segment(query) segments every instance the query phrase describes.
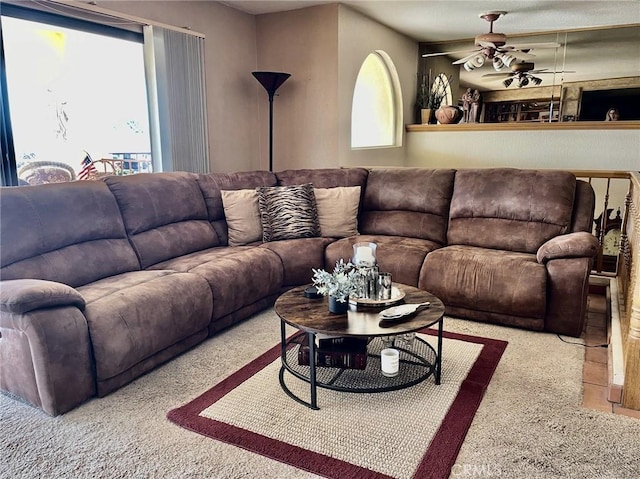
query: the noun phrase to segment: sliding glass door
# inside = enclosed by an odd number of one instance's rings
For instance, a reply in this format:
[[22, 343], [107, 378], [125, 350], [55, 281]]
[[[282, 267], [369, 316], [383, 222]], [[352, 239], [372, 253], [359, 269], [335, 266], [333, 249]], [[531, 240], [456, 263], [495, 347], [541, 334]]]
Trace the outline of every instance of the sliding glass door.
[[106, 174], [126, 174], [152, 170], [147, 92], [145, 80], [142, 35], [129, 32], [105, 34], [44, 21], [6, 16], [3, 10], [2, 18], [3, 55], [6, 78], [5, 114], [9, 115], [15, 155], [15, 165], [20, 185], [65, 180], [67, 175], [72, 179], [83, 179]]

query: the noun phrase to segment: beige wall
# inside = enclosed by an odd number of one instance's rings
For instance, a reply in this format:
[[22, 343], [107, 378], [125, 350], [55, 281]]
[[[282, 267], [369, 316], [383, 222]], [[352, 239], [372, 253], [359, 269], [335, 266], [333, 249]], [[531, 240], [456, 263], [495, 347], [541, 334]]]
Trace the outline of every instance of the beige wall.
[[98, 6], [147, 19], [180, 27], [186, 27], [206, 35], [205, 47], [206, 91], [211, 171], [218, 172], [258, 169], [265, 166], [260, 164], [258, 136], [255, 132], [259, 128], [258, 117], [258, 87], [262, 89], [250, 73], [256, 69], [256, 55], [255, 17], [214, 2], [190, 1], [149, 1], [97, 1]]
[[384, 50], [394, 62], [399, 77], [402, 92], [403, 124], [414, 123], [414, 106], [416, 93], [418, 44], [413, 40], [390, 29], [366, 17], [343, 5], [340, 5], [339, 14], [338, 49], [338, 95], [336, 124], [338, 135], [338, 156], [337, 161], [339, 166], [400, 166], [404, 164], [406, 155], [405, 139], [406, 135], [403, 127], [403, 147], [351, 150], [351, 110], [354, 86], [360, 67], [368, 54], [376, 50]]
[[407, 166], [425, 166], [433, 168], [449, 167], [453, 168], [474, 167], [515, 167], [528, 168], [622, 170], [638, 170], [640, 166], [640, 130], [589, 130], [498, 131], [444, 132], [412, 132], [408, 134], [407, 150]]
[[[404, 123], [412, 123], [416, 84], [416, 68], [417, 46], [416, 42], [342, 5], [330, 4], [274, 14], [258, 15], [256, 19], [259, 69], [288, 72], [293, 76], [277, 91], [282, 94], [274, 100], [274, 169], [297, 168], [313, 168], [366, 165], [403, 165], [405, 160], [405, 147], [352, 150], [350, 134], [353, 90], [360, 67], [367, 55], [375, 50], [384, 50], [393, 60], [399, 75], [402, 90]], [[268, 154], [268, 103], [265, 95], [261, 105], [261, 150], [265, 165]]]
[[98, 6], [177, 26], [186, 26], [205, 34], [207, 101], [212, 171], [228, 171], [266, 169], [268, 162], [268, 103], [266, 93], [250, 73], [257, 69], [289, 72], [293, 75], [280, 89], [274, 103], [274, 146], [275, 168], [352, 166], [361, 165], [396, 165], [442, 167], [505, 166], [535, 168], [638, 170], [640, 163], [640, 130], [593, 131], [425, 132], [404, 133], [404, 147], [353, 151], [350, 147], [350, 112], [353, 88], [360, 65], [368, 53], [376, 49], [385, 50], [392, 58], [400, 75], [403, 98], [404, 123], [413, 123], [418, 48], [415, 42], [345, 7], [334, 4], [254, 17], [215, 2], [149, 0], [145, 1], [98, 1]]
[[[338, 4], [330, 4], [285, 12], [256, 16], [258, 70], [287, 72], [292, 75], [279, 89], [274, 100], [274, 143], [273, 147], [274, 169], [334, 167], [338, 165], [337, 144], [338, 65], [337, 61], [338, 31]], [[266, 169], [268, 162], [268, 98], [261, 86], [262, 91], [259, 97], [259, 125], [261, 162]]]

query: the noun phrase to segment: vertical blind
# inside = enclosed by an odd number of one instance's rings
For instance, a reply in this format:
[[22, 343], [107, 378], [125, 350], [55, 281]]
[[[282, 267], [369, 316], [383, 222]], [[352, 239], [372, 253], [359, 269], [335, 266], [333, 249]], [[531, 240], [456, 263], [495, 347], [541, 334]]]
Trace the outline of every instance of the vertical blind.
[[143, 30], [144, 36], [146, 69], [152, 129], [151, 134], [152, 156], [154, 160], [155, 171], [187, 171], [197, 173], [210, 173], [205, 87], [204, 54], [204, 38], [155, 26], [145, 26]]

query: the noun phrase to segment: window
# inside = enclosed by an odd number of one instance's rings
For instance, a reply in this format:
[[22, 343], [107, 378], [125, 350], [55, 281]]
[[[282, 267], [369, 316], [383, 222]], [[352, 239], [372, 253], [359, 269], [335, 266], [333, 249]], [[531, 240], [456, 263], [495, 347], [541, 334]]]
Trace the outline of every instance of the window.
[[441, 105], [453, 105], [453, 100], [451, 88], [450, 79], [444, 73], [440, 73], [435, 79], [432, 85], [432, 92], [442, 97]]
[[391, 59], [385, 52], [377, 50], [366, 57], [359, 71], [354, 90], [352, 106], [351, 139], [351, 148], [363, 148], [401, 146], [402, 142], [402, 97], [397, 72]]
[[[107, 34], [86, 31], [88, 25], [82, 21], [84, 29], [62, 26], [52, 17], [39, 21], [5, 16], [3, 11], [2, 21], [4, 61], [16, 167], [20, 184], [46, 182], [46, 175], [59, 175], [60, 169], [71, 171], [71, 177], [78, 178], [88, 153], [99, 172], [122, 174], [151, 171], [151, 156], [142, 35], [129, 32]], [[110, 161], [115, 159], [128, 161]]]

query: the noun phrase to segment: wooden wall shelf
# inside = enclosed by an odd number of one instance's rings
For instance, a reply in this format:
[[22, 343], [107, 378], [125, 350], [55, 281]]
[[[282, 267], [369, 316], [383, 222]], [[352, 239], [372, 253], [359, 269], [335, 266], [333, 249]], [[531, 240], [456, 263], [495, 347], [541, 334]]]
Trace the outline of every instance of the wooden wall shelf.
[[426, 132], [449, 131], [465, 132], [466, 131], [507, 131], [538, 130], [633, 130], [640, 129], [640, 121], [617, 121], [613, 122], [595, 121], [578, 121], [574, 122], [534, 122], [518, 123], [514, 122], [496, 123], [485, 123], [451, 124], [447, 125], [441, 124], [412, 124], [406, 125], [406, 132]]

